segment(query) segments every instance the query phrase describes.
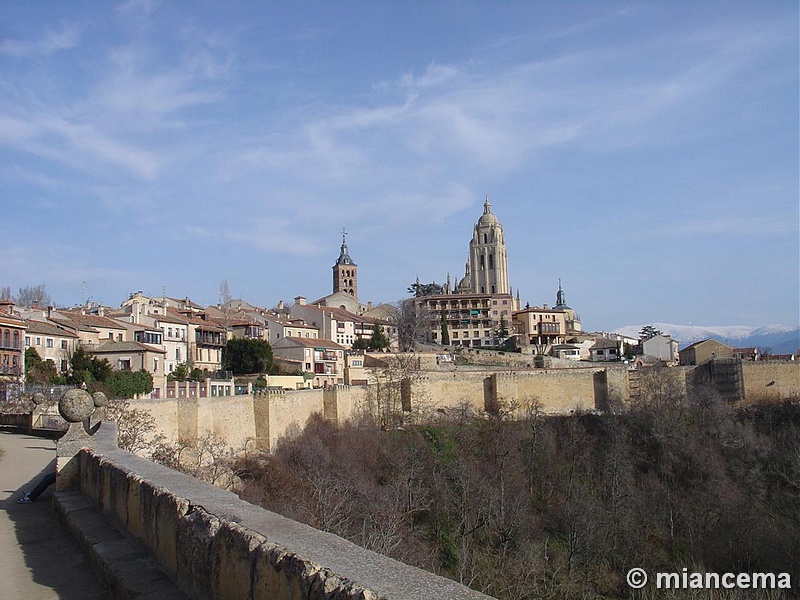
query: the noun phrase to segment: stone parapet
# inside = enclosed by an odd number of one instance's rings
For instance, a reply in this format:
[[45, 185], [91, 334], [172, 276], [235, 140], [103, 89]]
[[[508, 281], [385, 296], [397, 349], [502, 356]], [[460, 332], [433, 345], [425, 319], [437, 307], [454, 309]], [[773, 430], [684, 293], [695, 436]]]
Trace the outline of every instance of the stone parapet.
[[407, 600], [423, 598], [475, 600], [488, 597], [452, 581], [371, 552], [334, 535], [319, 531], [243, 501], [235, 495], [116, 448], [116, 427], [107, 422], [95, 436], [95, 448], [80, 451], [80, 491], [112, 524], [147, 550], [171, 579], [192, 597], [209, 599], [246, 598], [254, 600], [336, 599], [347, 600]]

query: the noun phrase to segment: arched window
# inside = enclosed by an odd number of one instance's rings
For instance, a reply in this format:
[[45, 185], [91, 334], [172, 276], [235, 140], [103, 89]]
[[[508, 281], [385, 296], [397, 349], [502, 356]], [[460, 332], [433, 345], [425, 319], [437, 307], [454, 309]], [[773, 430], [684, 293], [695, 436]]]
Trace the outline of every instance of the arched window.
[[10, 330], [6, 329], [4, 332], [4, 347], [7, 348], [10, 346]]
[[20, 349], [20, 345], [19, 340], [20, 336], [19, 332], [15, 331], [13, 336], [14, 340], [14, 348]]
[[489, 269], [494, 269], [494, 265], [493, 254], [489, 254]]

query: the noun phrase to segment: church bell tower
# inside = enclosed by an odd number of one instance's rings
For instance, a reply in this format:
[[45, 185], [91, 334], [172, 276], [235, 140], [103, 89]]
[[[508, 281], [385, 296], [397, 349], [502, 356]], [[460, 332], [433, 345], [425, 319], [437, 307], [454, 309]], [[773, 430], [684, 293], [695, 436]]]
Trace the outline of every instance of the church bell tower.
[[349, 255], [346, 240], [346, 230], [342, 229], [343, 240], [340, 249], [340, 254], [333, 267], [333, 292], [343, 292], [352, 296], [357, 299], [357, 266], [353, 261]]
[[508, 279], [507, 256], [502, 226], [491, 210], [491, 205], [487, 196], [484, 205], [484, 211], [474, 228], [473, 237], [470, 243], [470, 254], [465, 276], [466, 288], [470, 293], [489, 294], [510, 294]]

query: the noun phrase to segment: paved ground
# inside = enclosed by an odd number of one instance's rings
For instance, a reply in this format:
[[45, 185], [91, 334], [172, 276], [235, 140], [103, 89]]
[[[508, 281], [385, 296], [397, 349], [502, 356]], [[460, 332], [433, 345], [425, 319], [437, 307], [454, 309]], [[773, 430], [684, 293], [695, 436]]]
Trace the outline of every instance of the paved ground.
[[0, 431], [0, 447], [3, 451], [0, 461], [0, 598], [38, 600], [101, 600], [109, 597], [88, 565], [86, 558], [75, 541], [60, 523], [51, 507], [52, 486], [35, 503], [24, 505], [15, 503], [22, 490], [30, 491], [43, 475], [54, 469], [55, 445], [53, 440]]

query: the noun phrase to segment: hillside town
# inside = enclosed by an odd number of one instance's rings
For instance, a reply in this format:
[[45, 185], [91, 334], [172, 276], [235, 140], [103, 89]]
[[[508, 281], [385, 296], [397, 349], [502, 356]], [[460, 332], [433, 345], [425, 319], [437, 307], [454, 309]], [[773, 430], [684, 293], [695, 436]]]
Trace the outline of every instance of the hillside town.
[[[49, 364], [47, 372], [55, 378], [71, 374], [71, 358], [79, 348], [118, 371], [147, 371], [153, 379], [151, 398], [166, 397], [170, 381], [190, 379], [231, 378], [224, 368], [224, 352], [230, 339], [264, 340], [270, 345], [278, 372], [296, 377], [282, 380], [279, 385], [293, 389], [365, 383], [365, 350], [379, 353], [421, 351], [435, 354], [438, 362], [452, 362], [456, 356], [482, 350], [497, 353], [518, 353], [526, 367], [570, 368], [582, 363], [627, 362], [635, 366], [657, 363], [669, 366], [703, 364], [714, 358], [754, 361], [764, 358], [757, 348], [734, 348], [713, 340], [700, 341], [680, 350], [678, 342], [652, 327], [645, 327], [638, 339], [608, 332], [584, 332], [578, 312], [568, 305], [560, 280], [553, 305], [522, 305], [519, 289], [511, 288], [503, 229], [487, 196], [472, 233], [464, 276], [453, 283], [448, 273], [443, 284], [415, 282], [408, 288], [413, 297], [395, 304], [363, 302], [358, 297], [359, 267], [351, 256], [344, 231], [338, 257], [332, 266], [332, 294], [311, 301], [299, 294], [290, 306], [282, 301], [272, 308], [255, 306], [242, 299], [230, 299], [226, 281], [221, 286], [221, 303], [203, 307], [190, 299], [132, 293], [115, 308], [91, 303], [66, 309], [40, 305], [16, 306], [7, 288], [0, 305], [0, 373], [5, 390], [17, 391], [25, 384], [26, 358]], [[772, 358], [794, 360], [794, 356]]]

